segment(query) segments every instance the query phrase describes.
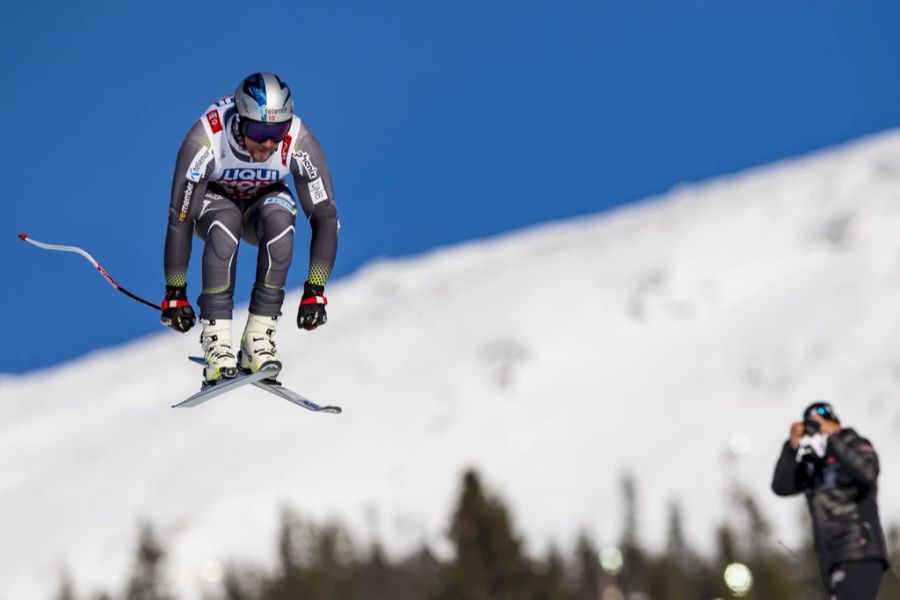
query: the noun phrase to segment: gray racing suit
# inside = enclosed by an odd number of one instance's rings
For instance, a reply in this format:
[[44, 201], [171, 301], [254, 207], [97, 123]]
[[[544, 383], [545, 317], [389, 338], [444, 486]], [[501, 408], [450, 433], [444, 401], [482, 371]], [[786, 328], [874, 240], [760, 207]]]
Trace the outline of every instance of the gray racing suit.
[[288, 134], [266, 162], [253, 162], [237, 133], [237, 120], [232, 97], [228, 96], [214, 103], [189, 131], [178, 153], [172, 187], [164, 256], [166, 285], [185, 286], [194, 232], [205, 242], [202, 263], [202, 290], [198, 302], [202, 319], [231, 319], [237, 251], [241, 239], [258, 246], [256, 277], [251, 296], [250, 313], [273, 317], [281, 315], [287, 272], [292, 260], [297, 203], [286, 183], [287, 176], [291, 174], [301, 207], [312, 229], [307, 281], [324, 287], [334, 264], [339, 227], [332, 183], [320, 145], [305, 124], [295, 115]]

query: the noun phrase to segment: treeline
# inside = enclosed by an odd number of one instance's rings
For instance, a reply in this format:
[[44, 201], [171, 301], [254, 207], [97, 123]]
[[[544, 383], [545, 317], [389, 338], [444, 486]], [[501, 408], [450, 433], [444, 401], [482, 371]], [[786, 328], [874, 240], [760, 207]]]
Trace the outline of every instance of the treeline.
[[[574, 549], [564, 553], [552, 547], [541, 556], [530, 556], [503, 500], [485, 489], [477, 473], [470, 470], [463, 475], [462, 488], [446, 533], [454, 551], [452, 559], [439, 560], [427, 546], [402, 559], [391, 560], [377, 541], [368, 548], [357, 547], [348, 531], [338, 523], [316, 524], [289, 510], [283, 511], [277, 543], [279, 563], [271, 570], [245, 565], [230, 565], [218, 576], [219, 589], [206, 595], [207, 600], [712, 600], [738, 597], [750, 600], [821, 600], [825, 597], [810, 539], [794, 552], [776, 542], [771, 527], [751, 495], [735, 490], [735, 509], [730, 523], [717, 528], [715, 556], [703, 556], [688, 545], [683, 530], [682, 511], [677, 503], [670, 503], [666, 547], [658, 552], [647, 552], [638, 539], [637, 491], [632, 477], [622, 478], [623, 532], [616, 546], [600, 548], [588, 534], [580, 535]], [[167, 578], [166, 548], [148, 523], [140, 528], [132, 571], [118, 593], [103, 592], [83, 597], [92, 600], [176, 600], [180, 597]], [[885, 574], [880, 599], [900, 599], [900, 531], [893, 526], [888, 537], [895, 568]], [[73, 582], [64, 575], [55, 599], [78, 600]]]

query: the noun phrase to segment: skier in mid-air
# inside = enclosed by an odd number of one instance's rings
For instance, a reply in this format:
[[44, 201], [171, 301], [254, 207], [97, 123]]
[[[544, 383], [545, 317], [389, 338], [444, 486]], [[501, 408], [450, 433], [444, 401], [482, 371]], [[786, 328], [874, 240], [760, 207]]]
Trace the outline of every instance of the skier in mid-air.
[[[164, 257], [166, 288], [161, 322], [182, 333], [195, 325], [195, 314], [187, 298], [187, 271], [194, 232], [205, 242], [202, 260], [202, 290], [198, 300], [202, 325], [201, 344], [205, 360], [204, 385], [213, 384], [223, 378], [234, 378], [240, 370], [255, 372], [278, 359], [273, 338], [281, 312], [287, 275], [292, 258], [297, 203], [285, 181], [291, 174], [301, 209], [312, 227], [309, 269], [297, 315], [297, 326], [311, 331], [327, 322], [324, 288], [335, 259], [339, 226], [331, 179], [319, 144], [307, 126], [294, 113], [291, 91], [281, 78], [270, 73], [256, 73], [244, 79], [233, 94], [214, 102], [191, 128], [178, 153], [172, 187]], [[251, 296], [248, 320], [240, 341], [239, 364], [232, 345], [232, 318], [237, 250], [241, 239], [258, 246], [256, 276]]]

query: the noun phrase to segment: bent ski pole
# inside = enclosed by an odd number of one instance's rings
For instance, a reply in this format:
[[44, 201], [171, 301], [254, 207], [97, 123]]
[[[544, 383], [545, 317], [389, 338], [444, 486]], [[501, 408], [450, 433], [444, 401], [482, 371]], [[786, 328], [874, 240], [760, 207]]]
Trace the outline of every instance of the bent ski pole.
[[22, 240], [43, 249], [77, 253], [90, 262], [110, 285], [132, 299], [137, 301], [158, 311], [162, 311], [161, 307], [134, 294], [119, 285], [95, 259], [88, 253], [82, 249], [75, 246], [57, 245], [40, 242], [31, 238], [26, 233], [21, 233], [18, 237]]

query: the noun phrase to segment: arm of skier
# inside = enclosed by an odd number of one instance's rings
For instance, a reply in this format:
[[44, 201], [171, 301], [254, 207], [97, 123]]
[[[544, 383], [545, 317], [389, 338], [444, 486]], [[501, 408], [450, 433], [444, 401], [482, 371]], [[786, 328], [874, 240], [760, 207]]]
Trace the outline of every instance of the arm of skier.
[[876, 452], [868, 440], [858, 436], [851, 437], [847, 440], [837, 435], [831, 435], [828, 439], [828, 451], [837, 458], [842, 470], [849, 474], [860, 483], [870, 486], [875, 483], [879, 473], [879, 462]]
[[193, 311], [186, 297], [187, 271], [192, 249], [192, 240], [194, 225], [202, 206], [202, 200], [206, 192], [208, 172], [213, 166], [212, 149], [202, 126], [198, 121], [191, 129], [181, 146], [177, 158], [172, 184], [164, 252], [164, 267], [166, 282], [166, 294], [163, 303], [162, 323], [184, 333], [194, 325]]
[[328, 322], [325, 307], [327, 301], [324, 296], [324, 289], [336, 258], [339, 225], [332, 181], [321, 147], [311, 132], [303, 124], [293, 149], [291, 163], [291, 170], [300, 205], [310, 225], [312, 234], [310, 245], [309, 268], [297, 320], [298, 327], [311, 330]]

